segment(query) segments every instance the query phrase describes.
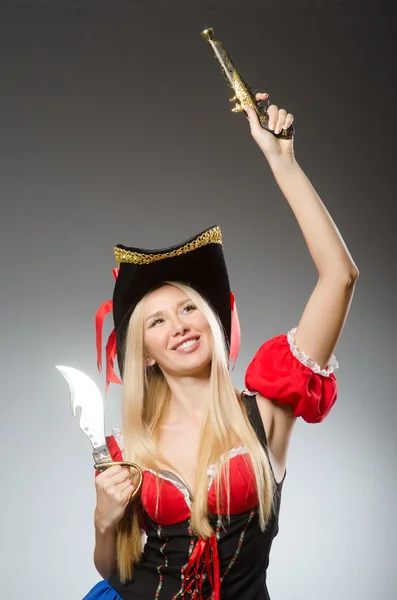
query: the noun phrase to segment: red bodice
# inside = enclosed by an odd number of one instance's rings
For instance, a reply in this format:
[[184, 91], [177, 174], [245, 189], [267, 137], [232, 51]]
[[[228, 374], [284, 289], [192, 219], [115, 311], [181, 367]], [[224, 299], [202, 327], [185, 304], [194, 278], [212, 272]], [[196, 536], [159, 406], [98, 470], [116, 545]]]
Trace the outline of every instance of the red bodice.
[[[157, 500], [157, 490], [156, 473], [145, 470], [141, 494], [141, 498], [144, 509], [151, 519], [162, 525], [172, 525], [186, 520], [190, 518], [191, 499], [187, 487], [179, 478], [160, 473], [159, 496]], [[228, 458], [230, 473], [230, 514], [238, 514], [246, 512], [256, 506], [258, 501], [256, 491], [254, 475], [249, 456], [244, 448], [236, 448], [231, 451]], [[209, 468], [208, 503], [209, 511], [214, 514], [218, 513], [216, 504], [217, 486], [215, 475], [215, 466]], [[220, 514], [228, 514], [227, 499], [225, 486], [222, 484], [220, 507]]]

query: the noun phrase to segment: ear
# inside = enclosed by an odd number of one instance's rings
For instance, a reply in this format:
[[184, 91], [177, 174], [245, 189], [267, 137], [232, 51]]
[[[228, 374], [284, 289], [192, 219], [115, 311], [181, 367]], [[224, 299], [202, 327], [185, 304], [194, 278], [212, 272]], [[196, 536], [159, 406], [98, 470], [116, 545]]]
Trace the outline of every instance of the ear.
[[155, 365], [156, 363], [156, 361], [152, 358], [149, 355], [145, 354], [145, 362], [147, 367], [151, 367]]

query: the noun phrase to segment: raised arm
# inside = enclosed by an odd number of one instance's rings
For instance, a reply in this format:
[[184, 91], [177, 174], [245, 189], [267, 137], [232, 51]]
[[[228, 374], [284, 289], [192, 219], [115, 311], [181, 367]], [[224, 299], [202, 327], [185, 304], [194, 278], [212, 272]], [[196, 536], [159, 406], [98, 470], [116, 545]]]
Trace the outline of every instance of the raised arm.
[[[333, 220], [295, 158], [292, 140], [280, 140], [262, 128], [254, 111], [249, 107], [244, 107], [249, 119], [252, 136], [266, 157], [277, 182], [297, 219], [318, 273], [318, 281], [308, 300], [295, 333], [295, 345], [297, 350], [304, 353], [322, 369], [327, 367], [343, 328], [349, 309], [358, 275], [358, 270]], [[287, 395], [288, 365], [282, 375], [284, 390], [272, 391], [268, 385], [256, 386], [260, 354], [247, 370], [248, 378], [255, 382], [256, 390], [264, 389], [268, 393], [265, 397], [258, 393], [258, 404], [267, 434], [270, 454], [274, 470], [281, 477], [285, 469], [289, 444], [296, 414], [301, 414], [305, 418], [303, 406], [313, 401], [316, 408], [332, 405], [336, 398], [332, 380], [325, 377], [323, 382], [311, 380], [310, 385], [315, 387], [309, 391], [309, 375], [302, 372], [301, 382], [298, 378], [291, 388], [300, 385], [302, 391]], [[288, 128], [293, 121], [293, 115], [271, 104], [268, 109], [270, 128], [279, 133], [282, 128]], [[323, 418], [321, 412], [317, 417], [305, 417], [310, 422], [317, 422]], [[268, 94], [256, 94], [257, 101], [268, 99]], [[264, 366], [265, 370], [269, 370], [273, 349]], [[275, 399], [279, 400], [270, 403], [267, 399]], [[326, 403], [323, 394], [328, 395]], [[321, 379], [321, 374], [313, 376]], [[268, 350], [263, 350], [264, 357]], [[296, 398], [300, 398], [299, 406]]]
[[[261, 127], [254, 111], [246, 106], [246, 111], [249, 118], [252, 136], [266, 157], [277, 182], [297, 219], [318, 273], [318, 281], [310, 297], [299, 322], [295, 336], [295, 342], [297, 347], [323, 368], [327, 365], [342, 331], [353, 294], [355, 282], [358, 276], [358, 270], [333, 220], [308, 179], [296, 161], [293, 149], [293, 141], [279, 140]], [[293, 119], [292, 115], [272, 105], [268, 108], [269, 124], [278, 134], [284, 126], [289, 127]], [[267, 99], [268, 94], [257, 94], [257, 100]]]

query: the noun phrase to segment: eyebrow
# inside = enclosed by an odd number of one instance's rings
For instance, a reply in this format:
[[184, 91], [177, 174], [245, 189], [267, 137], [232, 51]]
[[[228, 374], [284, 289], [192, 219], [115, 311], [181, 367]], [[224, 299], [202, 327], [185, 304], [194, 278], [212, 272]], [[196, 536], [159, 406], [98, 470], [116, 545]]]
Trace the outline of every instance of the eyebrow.
[[[159, 316], [163, 314], [163, 311], [157, 311], [157, 312], [150, 315], [145, 319], [145, 323], [150, 319], [154, 317]], [[186, 299], [178, 302], [177, 305], [178, 308], [184, 304], [188, 302], [191, 302], [191, 299], [189, 298]]]

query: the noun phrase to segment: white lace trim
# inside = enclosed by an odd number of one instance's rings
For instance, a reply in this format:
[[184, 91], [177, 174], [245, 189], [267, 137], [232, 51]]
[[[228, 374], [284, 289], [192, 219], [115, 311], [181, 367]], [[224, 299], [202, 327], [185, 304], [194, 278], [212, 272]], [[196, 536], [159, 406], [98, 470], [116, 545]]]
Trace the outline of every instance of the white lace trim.
[[338, 368], [339, 368], [339, 364], [334, 355], [332, 355], [328, 364], [326, 368], [322, 369], [321, 370], [320, 366], [302, 351], [299, 350], [295, 344], [295, 340], [294, 337], [297, 329], [296, 327], [288, 332], [287, 337], [292, 354], [304, 365], [311, 369], [314, 372], [320, 375], [327, 377], [331, 374]]
[[[220, 459], [220, 466], [223, 466], [226, 462], [239, 455], [248, 454], [248, 449], [243, 446], [239, 446], [241, 447], [232, 448], [226, 456], [223, 454]], [[215, 478], [217, 472], [218, 464], [216, 463], [212, 463], [207, 470], [207, 475], [209, 475], [208, 489], [209, 491]]]
[[186, 503], [190, 510], [191, 506], [191, 502], [189, 492], [185, 485], [183, 483], [173, 479], [166, 476], [160, 472], [157, 472], [151, 469], [148, 468], [144, 470], [148, 472], [149, 472], [158, 477], [169, 482], [175, 486], [183, 495]]
[[113, 435], [121, 451], [123, 452], [124, 448], [124, 438], [123, 434], [120, 430], [119, 428], [113, 427], [112, 431], [112, 435]]

